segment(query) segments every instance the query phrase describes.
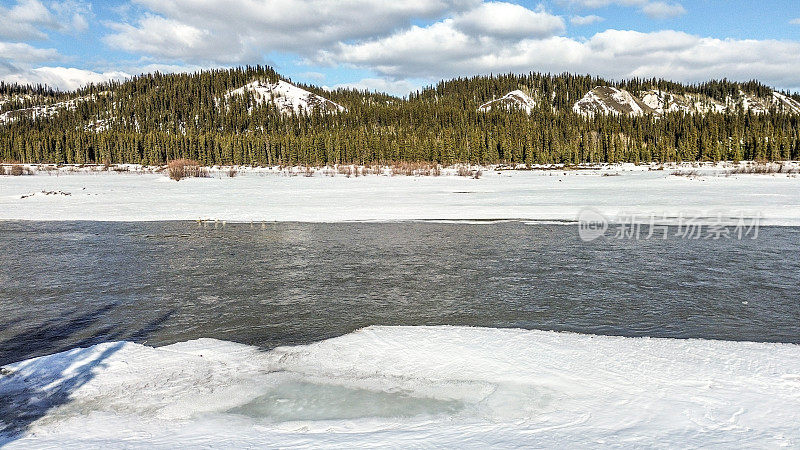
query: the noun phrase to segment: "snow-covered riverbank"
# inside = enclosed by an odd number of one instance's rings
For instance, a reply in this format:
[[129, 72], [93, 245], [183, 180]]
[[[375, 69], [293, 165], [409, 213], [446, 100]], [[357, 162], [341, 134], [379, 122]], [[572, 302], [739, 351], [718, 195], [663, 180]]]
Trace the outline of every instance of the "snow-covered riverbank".
[[129, 343], [107, 343], [10, 365], [0, 380], [0, 394], [27, 429], [8, 442], [11, 447], [164, 447], [331, 446], [335, 447], [433, 445], [461, 448], [561, 446], [769, 447], [800, 446], [800, 345], [735, 342], [611, 337], [535, 331], [448, 327], [371, 327], [345, 336], [305, 346], [279, 348], [266, 353], [240, 344], [204, 339], [155, 348]]
[[601, 167], [590, 170], [484, 170], [480, 178], [457, 176], [452, 170], [441, 176], [388, 176], [384, 175], [350, 176], [320, 172], [312, 176], [287, 176], [286, 170], [240, 168], [235, 177], [230, 177], [226, 168], [213, 170], [210, 178], [193, 178], [175, 182], [162, 173], [100, 171], [66, 168], [56, 171], [40, 171], [34, 176], [0, 176], [0, 220], [74, 220], [151, 221], [155, 220], [288, 221], [332, 222], [345, 221], [452, 220], [508, 219], [574, 221], [583, 208], [590, 206], [611, 217], [621, 214], [669, 216], [762, 215], [762, 224], [800, 225], [800, 177], [796, 174], [727, 174], [723, 166], [636, 166], [627, 164]]
[[[7, 365], [0, 373], [0, 446], [40, 448], [132, 447], [167, 448], [276, 446], [337, 447], [424, 445], [462, 448], [615, 446], [622, 447], [767, 447], [800, 446], [800, 346], [789, 344], [614, 337], [524, 330], [456, 327], [373, 327], [314, 344], [265, 351], [232, 342], [202, 339], [156, 348], [128, 342], [110, 342]], [[611, 217], [620, 214], [671, 216], [760, 216], [763, 224], [800, 225], [800, 178], [796, 173], [740, 174], [725, 166], [673, 167], [618, 165], [587, 169], [483, 170], [480, 177], [458, 176], [454, 169], [439, 176], [404, 176], [289, 173], [285, 170], [240, 168], [232, 178], [229, 168], [211, 169], [211, 177], [172, 181], [164, 174], [133, 167], [121, 172], [96, 168], [41, 170], [33, 176], [0, 176], [0, 220], [102, 220], [107, 221], [212, 220], [235, 222], [286, 221], [519, 220], [573, 222], [586, 206]]]

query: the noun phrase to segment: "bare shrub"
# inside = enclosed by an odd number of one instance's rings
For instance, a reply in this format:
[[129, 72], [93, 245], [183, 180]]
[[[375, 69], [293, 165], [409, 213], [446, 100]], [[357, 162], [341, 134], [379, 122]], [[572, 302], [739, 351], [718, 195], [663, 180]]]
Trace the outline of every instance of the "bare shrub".
[[21, 165], [12, 165], [11, 169], [10, 170], [10, 175], [14, 176], [29, 175], [31, 171], [27, 168], [26, 168]]
[[797, 167], [793, 167], [785, 163], [776, 164], [770, 163], [758, 163], [753, 165], [745, 165], [734, 168], [733, 170], [728, 173], [733, 174], [795, 174], [800, 172]]
[[184, 178], [198, 177], [205, 178], [210, 177], [208, 169], [200, 166], [200, 163], [194, 160], [182, 159], [169, 161], [167, 167], [169, 177], [174, 180], [179, 181]]
[[695, 170], [678, 170], [670, 173], [670, 175], [676, 176], [691, 177], [697, 177], [701, 175], [699, 171]]
[[467, 177], [472, 177], [475, 175], [475, 171], [474, 171], [468, 166], [463, 165], [459, 165], [457, 169], [457, 174], [458, 176]]
[[337, 168], [338, 173], [347, 176], [345, 177], [350, 177], [352, 174], [353, 170], [352, 166], [348, 165], [344, 166], [340, 165]]
[[228, 171], [228, 176], [231, 178], [237, 177], [238, 171], [235, 167], [231, 167]]
[[6, 171], [5, 166], [1, 165], [0, 166], [0, 176], [6, 175]]
[[[441, 167], [437, 164], [426, 162], [395, 162], [389, 166], [392, 175], [417, 176], [437, 176], [441, 174]], [[380, 174], [383, 172], [382, 168], [378, 170]]]
[[413, 169], [409, 163], [403, 162], [399, 162], [401, 163], [396, 163], [392, 165], [392, 175], [400, 175], [409, 176], [413, 174]]
[[475, 171], [475, 172], [473, 176], [474, 179], [479, 179], [482, 175], [482, 171], [480, 170]]
[[379, 175], [383, 174], [383, 167], [379, 165], [370, 165], [369, 168], [365, 168], [365, 172], [368, 174]]

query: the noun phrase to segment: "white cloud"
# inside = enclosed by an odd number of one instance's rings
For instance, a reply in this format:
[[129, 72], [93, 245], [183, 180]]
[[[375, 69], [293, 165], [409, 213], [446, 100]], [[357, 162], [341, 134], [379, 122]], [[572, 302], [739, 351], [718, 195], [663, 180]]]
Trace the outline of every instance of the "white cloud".
[[410, 80], [396, 80], [394, 81], [382, 78], [365, 78], [358, 81], [338, 84], [333, 88], [353, 88], [355, 89], [386, 93], [398, 96], [405, 96], [412, 92], [420, 89], [423, 85], [428, 84], [421, 81], [417, 82]]
[[134, 0], [151, 12], [133, 23], [110, 24], [115, 32], [104, 39], [110, 46], [134, 53], [144, 53], [155, 57], [178, 58], [188, 63], [202, 64], [213, 63], [252, 63], [263, 59], [263, 55], [275, 51], [307, 54], [340, 42], [371, 38], [377, 35], [384, 35], [408, 26], [416, 19], [434, 19], [474, 8], [480, 4], [480, 0], [414, 0], [399, 2], [388, 2], [381, 0], [344, 0], [333, 2], [325, 0], [222, 0], [211, 2], [203, 2], [196, 0]]
[[326, 76], [324, 73], [312, 71], [307, 71], [298, 74], [296, 75], [300, 78], [306, 79], [313, 80], [317, 82], [321, 82], [325, 80]]
[[43, 49], [37, 48], [25, 43], [14, 43], [0, 42], [0, 61], [6, 60], [9, 63], [33, 63], [60, 59], [59, 53], [54, 49]]
[[94, 17], [90, 4], [80, 1], [70, 0], [62, 1], [51, 3], [51, 8], [58, 20], [60, 31], [65, 32], [81, 32], [87, 30], [89, 26], [88, 20]]
[[26, 84], [45, 84], [63, 90], [73, 90], [91, 83], [98, 83], [111, 80], [122, 80], [130, 77], [130, 75], [124, 72], [115, 71], [102, 73], [74, 68], [58, 67], [40, 67], [33, 69], [19, 70], [14, 73], [0, 76], [4, 81], [13, 83]]
[[791, 20], [788, 22], [793, 25], [800, 25], [800, 18], [796, 18]]
[[[505, 55], [520, 42], [541, 42], [558, 34], [565, 28], [562, 18], [542, 12], [528, 10], [524, 15], [519, 10], [508, 8], [506, 3], [492, 3], [488, 9], [492, 14], [482, 14], [489, 17], [483, 22], [479, 22], [473, 10], [425, 27], [414, 26], [383, 38], [352, 44], [341, 43], [334, 49], [321, 51], [308, 61], [312, 63], [333, 65], [344, 63], [372, 69], [382, 74], [397, 78], [420, 75], [425, 78], [434, 75], [428, 67], [434, 67], [449, 72], [448, 64], [461, 65], [474, 65], [475, 69], [491, 65], [486, 61], [498, 58], [515, 58], [513, 54]], [[510, 11], [523, 16], [525, 25], [518, 25], [523, 31], [497, 29], [498, 18], [506, 15]], [[479, 11], [486, 13], [482, 6]], [[542, 49], [546, 54], [549, 49]]]
[[503, 2], [489, 2], [456, 17], [453, 22], [454, 26], [468, 34], [484, 36], [489, 36], [506, 38], [547, 37], [563, 32], [565, 27], [563, 19], [545, 12], [533, 11], [522, 6]]
[[175, 20], [148, 14], [141, 19], [136, 26], [125, 24], [109, 24], [117, 33], [105, 37], [106, 43], [114, 47], [133, 53], [140, 53], [153, 54], [163, 57], [185, 59], [189, 60], [197, 58], [201, 59], [206, 55], [217, 51], [221, 52], [219, 60], [227, 62], [237, 60], [240, 55], [241, 51], [232, 53], [230, 48], [213, 37], [209, 31]]
[[47, 38], [45, 30], [64, 32], [77, 32], [85, 30], [88, 26], [87, 17], [91, 17], [91, 7], [84, 2], [70, 1], [54, 2], [49, 9], [40, 0], [17, 0], [16, 4], [11, 7], [0, 6], [0, 39], [19, 41], [35, 39], [39, 40]]
[[316, 61], [335, 65], [341, 64], [370, 69], [391, 80], [420, 79], [435, 79], [482, 73], [543, 71], [588, 73], [616, 79], [634, 77], [661, 77], [678, 81], [695, 82], [724, 77], [739, 80], [759, 79], [776, 87], [795, 89], [800, 86], [797, 75], [800, 71], [800, 43], [788, 41], [718, 39], [693, 35], [677, 31], [645, 32], [610, 30], [598, 33], [586, 40], [557, 36], [540, 39], [520, 39], [513, 42], [490, 38], [475, 38], [456, 28], [453, 20], [448, 19], [425, 27], [414, 27], [383, 38], [367, 42], [340, 45], [335, 51], [321, 52]]
[[[172, 72], [263, 62], [272, 51], [298, 55], [309, 65], [364, 69], [375, 75], [358, 81], [339, 85], [402, 94], [443, 78], [484, 73], [541, 71], [590, 73], [616, 79], [634, 76], [665, 78], [692, 82], [724, 77], [743, 80], [756, 78], [781, 88], [800, 89], [800, 43], [791, 41], [725, 39], [697, 36], [677, 31], [641, 32], [622, 30], [607, 30], [584, 39], [564, 36], [565, 20], [540, 8], [530, 9], [513, 3], [472, 0], [416, 0], [389, 2], [382, 0], [222, 0], [133, 0], [136, 4], [118, 22], [108, 24], [112, 32], [103, 39], [110, 47], [135, 54], [131, 62], [116, 62], [112, 68], [92, 67], [94, 71], [61, 67], [64, 58], [54, 49], [39, 49], [27, 43], [2, 41], [43, 38], [48, 30], [84, 30], [92, 9], [82, 1], [42, 3], [47, 0], [17, 0], [14, 6], [0, 7], [0, 79], [48, 83], [66, 89], [83, 84], [156, 70]], [[655, 18], [670, 18], [687, 12], [680, 3], [672, 0], [556, 0], [576, 8], [629, 7]], [[575, 15], [569, 21], [576, 26], [596, 23], [604, 19], [596, 15]], [[316, 72], [307, 72], [299, 76], [316, 80]], [[790, 22], [800, 24], [800, 17]]]
[[52, 28], [55, 24], [55, 19], [48, 9], [38, 0], [18, 0], [17, 4], [13, 7], [7, 8], [0, 6], [0, 38], [13, 40], [36, 39], [42, 39], [47, 36], [39, 29], [43, 27]]
[[640, 6], [648, 2], [646, 0], [559, 0], [559, 3], [576, 6], [584, 8], [594, 9], [609, 6], [613, 4], [624, 6]]
[[682, 5], [678, 4], [662, 2], [653, 2], [645, 5], [641, 8], [644, 13], [650, 17], [660, 19], [664, 19], [671, 18], [686, 14], [686, 10]]
[[664, 19], [671, 18], [686, 14], [685, 8], [679, 3], [668, 3], [664, 1], [640, 0], [558, 0], [559, 3], [580, 8], [590, 9], [594, 9], [606, 7], [613, 5], [638, 8], [640, 12], [652, 18], [659, 19]]
[[588, 15], [586, 16], [574, 16], [570, 18], [570, 24], [578, 26], [584, 26], [593, 24], [601, 22], [605, 20], [604, 18], [596, 15]]
[[168, 64], [151, 63], [149, 64], [131, 64], [123, 67], [123, 71], [133, 74], [145, 74], [157, 72], [164, 73], [190, 73], [217, 68], [221, 68], [221, 66], [208, 66], [190, 65]]

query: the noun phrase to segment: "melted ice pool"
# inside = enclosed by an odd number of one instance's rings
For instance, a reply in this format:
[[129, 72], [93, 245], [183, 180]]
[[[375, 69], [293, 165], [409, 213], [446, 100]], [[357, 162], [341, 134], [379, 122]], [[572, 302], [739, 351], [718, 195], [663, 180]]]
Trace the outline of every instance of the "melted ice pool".
[[0, 394], [7, 402], [0, 407], [9, 425], [25, 429], [25, 434], [5, 436], [10, 446], [100, 446], [167, 447], [292, 445], [349, 447], [367, 445], [405, 446], [423, 442], [427, 445], [479, 447], [492, 446], [652, 446], [797, 446], [800, 442], [800, 349], [799, 345], [693, 340], [611, 337], [540, 331], [455, 327], [372, 327], [344, 336], [304, 346], [282, 347], [267, 352], [240, 344], [204, 339], [155, 348], [129, 343], [107, 343], [14, 364], [0, 380]]

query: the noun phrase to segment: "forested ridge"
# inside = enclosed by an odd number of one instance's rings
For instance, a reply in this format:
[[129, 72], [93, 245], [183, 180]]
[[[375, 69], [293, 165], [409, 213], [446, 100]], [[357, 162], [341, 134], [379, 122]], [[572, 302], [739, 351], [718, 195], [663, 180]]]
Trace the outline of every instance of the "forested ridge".
[[[225, 98], [225, 94], [254, 80], [276, 81], [281, 76], [269, 67], [258, 66], [184, 74], [146, 74], [125, 82], [108, 82], [65, 94], [40, 86], [22, 86], [0, 83], [0, 113], [72, 100], [74, 108], [60, 108], [56, 114], [20, 117], [0, 125], [0, 160], [7, 162], [40, 163], [126, 163], [161, 164], [176, 158], [196, 159], [204, 164], [285, 165], [367, 164], [406, 161], [425, 161], [441, 163], [556, 163], [727, 160], [800, 160], [800, 117], [776, 109], [765, 115], [741, 110], [726, 113], [690, 114], [670, 113], [660, 117], [615, 115], [587, 117], [572, 112], [572, 105], [595, 86], [611, 85], [635, 92], [651, 89], [700, 94], [720, 100], [741, 90], [759, 96], [771, 95], [772, 89], [758, 82], [736, 83], [723, 80], [691, 85], [653, 79], [636, 79], [614, 82], [591, 76], [541, 74], [480, 76], [444, 81], [402, 98], [350, 89], [324, 90], [315, 86], [297, 85], [344, 106], [347, 112], [283, 114], [272, 104], [257, 104], [250, 95]], [[477, 106], [517, 89], [530, 93], [540, 101], [530, 115], [518, 110], [495, 109], [478, 113]]]

